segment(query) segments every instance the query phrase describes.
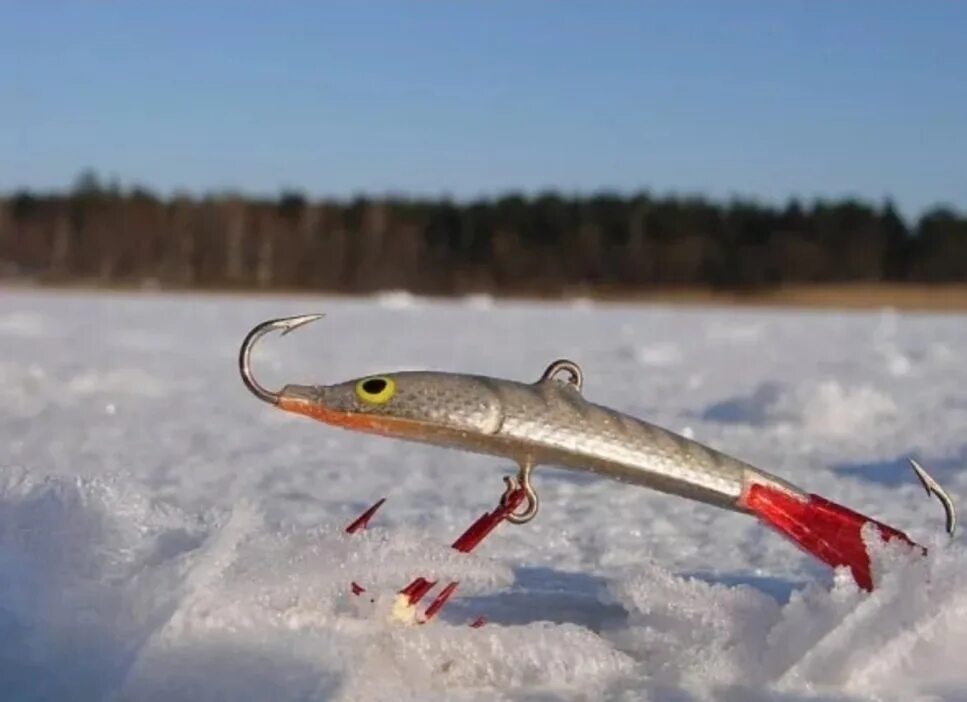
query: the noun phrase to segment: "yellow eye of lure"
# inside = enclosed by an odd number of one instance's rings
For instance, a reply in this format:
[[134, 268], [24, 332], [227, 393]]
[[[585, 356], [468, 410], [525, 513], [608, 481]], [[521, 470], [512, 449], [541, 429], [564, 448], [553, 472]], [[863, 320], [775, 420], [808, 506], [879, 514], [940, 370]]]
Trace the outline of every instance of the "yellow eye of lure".
[[383, 404], [389, 401], [395, 393], [396, 388], [395, 383], [391, 378], [379, 376], [362, 379], [357, 383], [355, 389], [358, 397], [365, 402], [372, 404]]

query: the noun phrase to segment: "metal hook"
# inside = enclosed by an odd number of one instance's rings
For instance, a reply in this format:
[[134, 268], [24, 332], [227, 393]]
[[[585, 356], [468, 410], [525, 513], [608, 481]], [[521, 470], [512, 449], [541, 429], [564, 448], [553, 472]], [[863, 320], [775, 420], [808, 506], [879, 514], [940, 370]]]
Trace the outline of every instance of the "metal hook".
[[530, 481], [530, 477], [533, 465], [529, 463], [523, 463], [520, 467], [516, 478], [505, 476], [504, 481], [506, 486], [505, 491], [501, 498], [501, 504], [517, 489], [524, 489], [528, 507], [522, 512], [508, 514], [505, 518], [510, 522], [517, 525], [524, 524], [532, 520], [538, 514], [540, 502], [539, 498]]
[[253, 328], [244, 339], [239, 352], [239, 368], [244, 384], [258, 398], [270, 404], [277, 404], [279, 400], [279, 393], [267, 390], [256, 381], [252, 373], [250, 356], [257, 341], [271, 331], [280, 330], [283, 336], [300, 327], [320, 319], [323, 314], [311, 314], [270, 320], [262, 323]]
[[956, 524], [956, 513], [953, 501], [949, 494], [933, 477], [929, 475], [923, 467], [914, 459], [910, 458], [909, 461], [912, 467], [928, 495], [932, 494], [936, 496], [944, 508], [946, 520], [946, 531], [950, 537], [954, 536]]
[[571, 385], [580, 392], [583, 384], [583, 374], [579, 365], [571, 360], [565, 359], [560, 359], [551, 363], [544, 372], [539, 382], [544, 382], [550, 380], [558, 380], [558, 376], [564, 373], [568, 374], [568, 379], [561, 381]]

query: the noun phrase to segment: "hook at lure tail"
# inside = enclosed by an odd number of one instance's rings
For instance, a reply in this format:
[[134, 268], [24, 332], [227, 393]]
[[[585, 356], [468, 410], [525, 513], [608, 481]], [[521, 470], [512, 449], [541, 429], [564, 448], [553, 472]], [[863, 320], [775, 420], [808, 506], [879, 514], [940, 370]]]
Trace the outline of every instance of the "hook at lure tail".
[[[466, 552], [503, 520], [522, 525], [537, 514], [539, 501], [531, 482], [531, 469], [538, 464], [548, 464], [597, 474], [753, 515], [829, 566], [848, 568], [859, 587], [872, 590], [873, 580], [865, 539], [873, 531], [886, 541], [898, 540], [926, 552], [903, 532], [815, 494], [810, 494], [771, 474], [667, 430], [585, 400], [582, 394], [583, 375], [576, 363], [562, 359], [551, 364], [535, 384], [463, 374], [411, 371], [364, 377], [331, 385], [287, 385], [277, 391], [267, 390], [254, 379], [249, 359], [256, 341], [274, 329], [285, 334], [319, 318], [318, 314], [266, 321], [250, 330], [239, 351], [239, 368], [245, 385], [256, 397], [279, 408], [351, 430], [505, 457], [517, 462], [520, 469], [515, 480], [509, 480], [498, 509], [481, 518], [453, 547]], [[910, 463], [928, 494], [936, 495], [945, 509], [947, 531], [952, 537], [957, 520], [951, 496], [914, 460]], [[411, 599], [426, 595], [428, 582], [419, 578], [400, 593]], [[444, 602], [456, 586], [454, 582], [441, 593]], [[363, 523], [373, 514], [367, 511], [361, 518]], [[521, 502], [526, 504], [524, 511], [515, 511]], [[429, 607], [434, 614], [442, 604]]]

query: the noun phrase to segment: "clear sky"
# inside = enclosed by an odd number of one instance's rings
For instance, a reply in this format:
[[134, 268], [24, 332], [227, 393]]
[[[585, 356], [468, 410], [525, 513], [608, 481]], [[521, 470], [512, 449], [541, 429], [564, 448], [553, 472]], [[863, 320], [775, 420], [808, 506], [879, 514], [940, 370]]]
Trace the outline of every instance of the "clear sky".
[[877, 201], [890, 195], [909, 216], [939, 202], [967, 211], [967, 2], [795, 2], [539, 2], [490, 0], [477, 2], [68, 2], [13, 0], [0, 5], [0, 190], [64, 188], [87, 166], [127, 184], [139, 182], [166, 194], [177, 188], [198, 193], [229, 189], [265, 195], [296, 187], [311, 196], [396, 193], [463, 197], [554, 188], [570, 193], [602, 190], [700, 193], [719, 199], [736, 194], [779, 203], [790, 197], [855, 195]]

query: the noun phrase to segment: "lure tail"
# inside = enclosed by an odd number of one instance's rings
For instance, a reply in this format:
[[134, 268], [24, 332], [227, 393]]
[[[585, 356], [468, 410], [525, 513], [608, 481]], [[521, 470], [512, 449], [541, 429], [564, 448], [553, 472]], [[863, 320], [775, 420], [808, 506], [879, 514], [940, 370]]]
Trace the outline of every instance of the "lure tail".
[[750, 487], [743, 500], [745, 506], [761, 520], [793, 541], [802, 549], [832, 567], [848, 566], [857, 585], [868, 591], [873, 588], [870, 560], [863, 537], [863, 529], [868, 523], [875, 527], [884, 541], [898, 539], [912, 546], [918, 546], [903, 532], [814, 494], [809, 494], [804, 499], [773, 487], [756, 484]]
[[[858, 586], [868, 591], [873, 589], [870, 559], [863, 536], [863, 529], [868, 524], [875, 528], [884, 541], [899, 540], [918, 549], [925, 555], [928, 551], [899, 530], [814, 494], [797, 495], [766, 484], [752, 483], [740, 499], [741, 505], [757, 516], [760, 520], [786, 536], [806, 552], [833, 567], [847, 566]], [[927, 493], [937, 497], [944, 509], [946, 518], [946, 532], [953, 538], [956, 526], [956, 512], [952, 499], [942, 487], [917, 461], [910, 459], [910, 464]]]

